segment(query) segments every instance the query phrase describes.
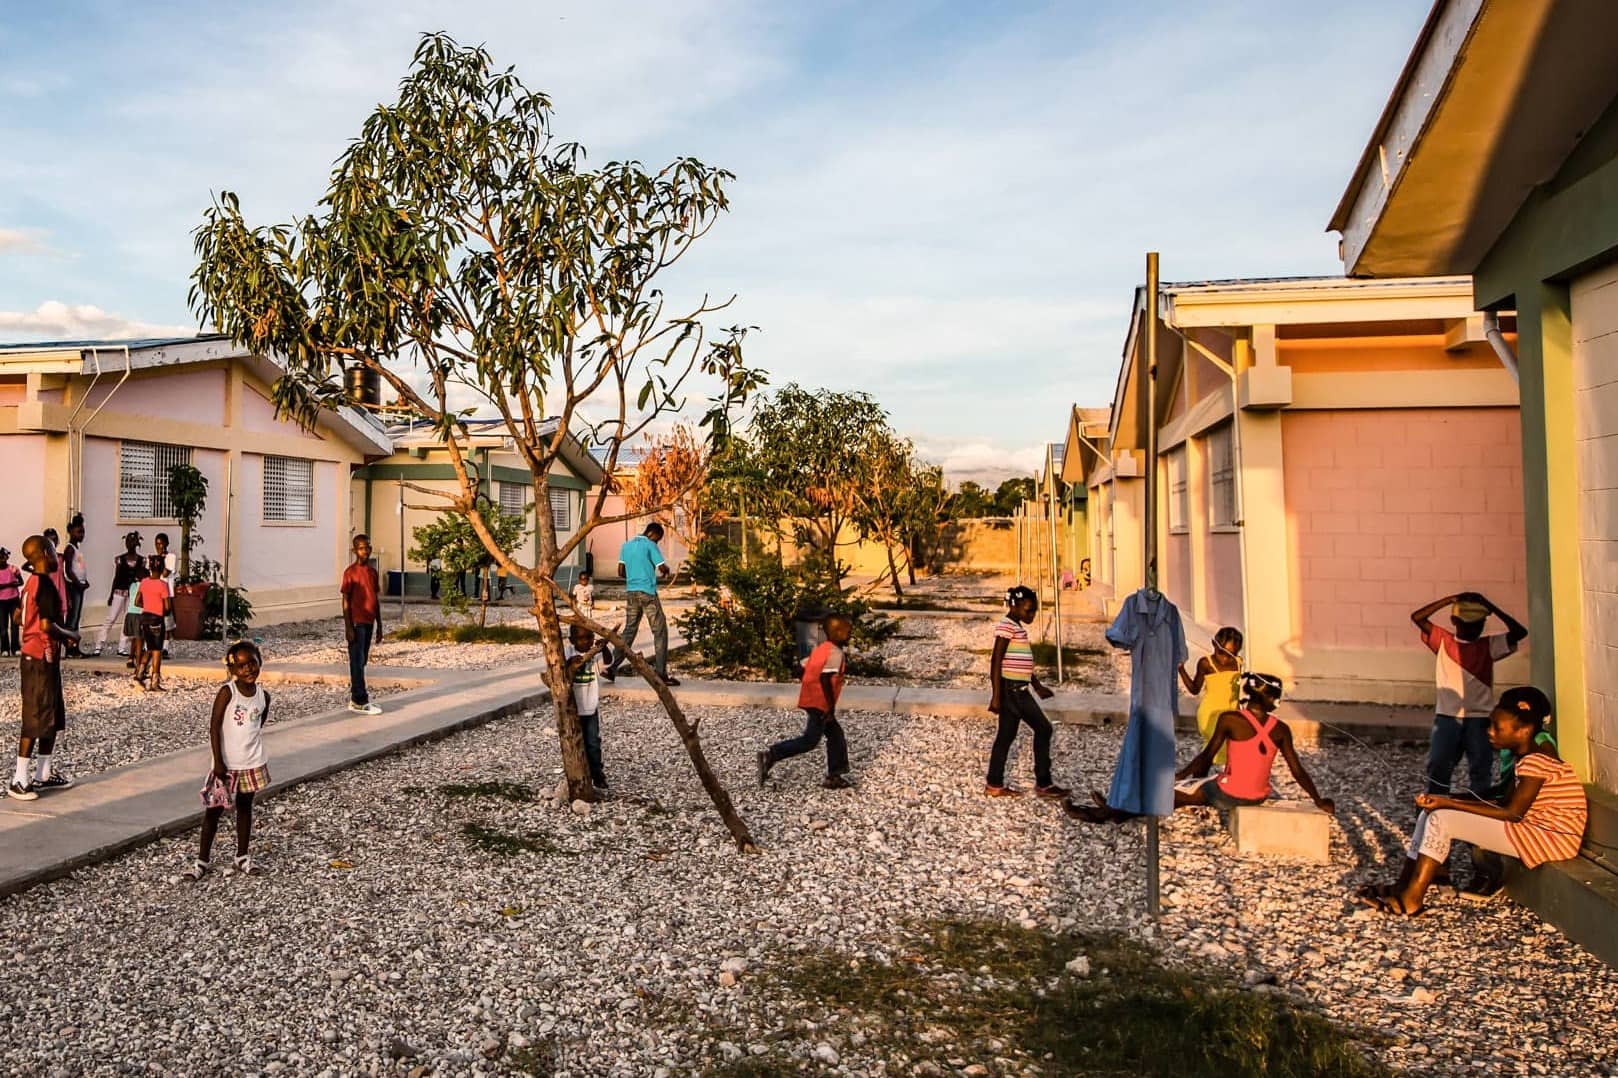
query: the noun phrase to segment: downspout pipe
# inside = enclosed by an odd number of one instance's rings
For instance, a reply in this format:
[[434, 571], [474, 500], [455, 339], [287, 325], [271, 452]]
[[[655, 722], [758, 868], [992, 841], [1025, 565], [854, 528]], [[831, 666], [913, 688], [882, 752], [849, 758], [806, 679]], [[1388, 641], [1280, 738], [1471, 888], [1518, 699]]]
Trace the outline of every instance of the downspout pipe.
[[1516, 382], [1520, 384], [1519, 363], [1516, 355], [1504, 336], [1496, 313], [1487, 311], [1483, 313], [1485, 337], [1503, 366]]
[[[82, 459], [84, 434], [132, 373], [132, 362], [129, 346], [120, 346], [124, 360], [124, 369], [122, 375], [103, 400], [77, 430], [77, 454], [73, 453], [75, 441], [72, 418], [69, 423], [70, 479], [72, 488], [69, 493], [75, 511], [81, 510], [83, 463]], [[97, 372], [79, 407], [83, 407], [88, 401], [90, 391], [101, 375], [98, 349], [91, 349]], [[75, 468], [72, 463], [75, 454], [79, 460]], [[77, 408], [72, 416], [79, 414]]]

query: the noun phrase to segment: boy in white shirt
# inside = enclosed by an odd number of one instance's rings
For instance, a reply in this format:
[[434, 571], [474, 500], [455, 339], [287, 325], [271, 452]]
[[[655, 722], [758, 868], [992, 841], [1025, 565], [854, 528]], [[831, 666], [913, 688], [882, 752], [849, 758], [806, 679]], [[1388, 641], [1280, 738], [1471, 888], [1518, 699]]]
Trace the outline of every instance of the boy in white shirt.
[[600, 654], [587, 658], [596, 645], [593, 631], [574, 624], [570, 628], [568, 641], [564, 647], [564, 655], [571, 681], [573, 694], [593, 784], [600, 789], [608, 788], [602, 761], [599, 713], [600, 680], [597, 668], [604, 664], [610, 665], [612, 656], [611, 648], [603, 646]]

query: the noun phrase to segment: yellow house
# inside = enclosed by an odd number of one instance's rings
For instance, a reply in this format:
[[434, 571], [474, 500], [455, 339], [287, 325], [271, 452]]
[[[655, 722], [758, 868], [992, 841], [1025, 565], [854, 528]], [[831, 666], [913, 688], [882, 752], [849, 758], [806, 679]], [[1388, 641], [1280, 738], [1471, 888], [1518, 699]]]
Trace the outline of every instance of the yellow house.
[[[1202, 282], [1164, 286], [1159, 311], [1157, 416], [1147, 416], [1137, 377], [1145, 320], [1144, 289], [1137, 296], [1106, 434], [1079, 439], [1090, 497], [1093, 584], [1109, 612], [1146, 581], [1142, 537], [1145, 468], [1157, 468], [1157, 583], [1182, 611], [1190, 644], [1205, 650], [1220, 625], [1243, 629], [1250, 667], [1281, 675], [1296, 698], [1431, 705], [1434, 661], [1412, 630], [1408, 612], [1432, 598], [1459, 590], [1482, 590], [1510, 611], [1526, 609], [1516, 385], [1484, 339], [1465, 278], [1362, 281], [1322, 278]], [[1528, 669], [1520, 656], [1502, 665], [1501, 681], [1522, 681]], [[1158, 458], [1145, 460], [1147, 422], [1157, 424]]]
[[0, 346], [0, 469], [6, 477], [5, 531], [0, 542], [16, 552], [25, 536], [52, 526], [65, 536], [69, 515], [81, 511], [86, 519], [85, 563], [91, 580], [80, 625], [93, 633], [101, 625], [113, 563], [126, 532], [139, 531], [150, 554], [156, 532], [167, 532], [176, 551], [181, 538], [168, 501], [168, 468], [175, 464], [193, 464], [210, 482], [206, 509], [194, 532], [202, 542], [195, 554], [227, 565], [230, 586], [247, 588], [257, 624], [336, 614], [339, 608], [336, 586], [349, 546], [350, 470], [390, 451], [389, 440], [378, 422], [353, 407], [322, 413], [311, 432], [276, 417], [269, 390], [283, 370], [271, 359], [242, 351], [221, 336], [161, 340], [88, 341]]
[[[447, 447], [428, 426], [404, 423], [387, 428], [394, 449], [389, 456], [355, 470], [352, 480], [353, 531], [370, 535], [386, 592], [397, 596], [401, 565], [407, 595], [428, 595], [430, 584], [425, 565], [409, 557], [415, 528], [430, 523], [444, 513], [461, 488]], [[551, 514], [560, 544], [572, 536], [587, 515], [587, 493], [606, 479], [603, 469], [576, 435], [567, 434], [560, 459], [547, 476], [547, 489], [536, 496], [531, 473], [516, 449], [502, 419], [468, 419], [467, 434], [459, 443], [486, 496], [508, 515], [523, 515], [528, 536], [515, 555], [524, 566], [537, 564], [536, 511]], [[585, 562], [583, 543], [558, 575], [558, 581], [570, 587]], [[560, 420], [552, 418], [541, 424], [542, 436], [553, 435]], [[444, 492], [442, 498], [411, 487]]]

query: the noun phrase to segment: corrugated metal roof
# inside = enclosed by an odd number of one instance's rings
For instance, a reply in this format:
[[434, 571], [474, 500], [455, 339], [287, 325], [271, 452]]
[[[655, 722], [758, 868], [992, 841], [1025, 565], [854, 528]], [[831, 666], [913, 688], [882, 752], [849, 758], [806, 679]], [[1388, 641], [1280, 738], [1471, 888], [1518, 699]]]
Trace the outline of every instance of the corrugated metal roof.
[[36, 342], [16, 342], [0, 343], [0, 352], [47, 351], [57, 351], [69, 349], [118, 348], [142, 349], [225, 339], [223, 334], [208, 334], [185, 337], [114, 339], [94, 339]]

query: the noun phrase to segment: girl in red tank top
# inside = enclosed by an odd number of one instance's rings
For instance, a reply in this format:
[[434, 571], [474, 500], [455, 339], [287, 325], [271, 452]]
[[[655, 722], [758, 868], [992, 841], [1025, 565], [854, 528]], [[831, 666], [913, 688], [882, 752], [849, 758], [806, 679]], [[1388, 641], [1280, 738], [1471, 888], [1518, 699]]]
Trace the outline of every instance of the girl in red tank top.
[[[1285, 760], [1294, 779], [1322, 812], [1335, 813], [1335, 802], [1321, 796], [1298, 758], [1289, 727], [1273, 713], [1282, 695], [1282, 682], [1269, 674], [1249, 673], [1241, 678], [1241, 708], [1220, 714], [1211, 737], [1201, 752], [1176, 775], [1175, 807], [1205, 806], [1226, 807], [1260, 803], [1271, 795], [1270, 776], [1277, 757]], [[1091, 822], [1115, 822], [1126, 817], [1103, 804], [1082, 807], [1068, 802], [1065, 807], [1071, 816]], [[1209, 778], [1214, 758], [1223, 748], [1228, 756], [1226, 768]]]

